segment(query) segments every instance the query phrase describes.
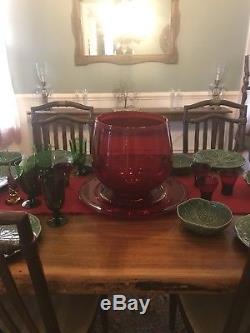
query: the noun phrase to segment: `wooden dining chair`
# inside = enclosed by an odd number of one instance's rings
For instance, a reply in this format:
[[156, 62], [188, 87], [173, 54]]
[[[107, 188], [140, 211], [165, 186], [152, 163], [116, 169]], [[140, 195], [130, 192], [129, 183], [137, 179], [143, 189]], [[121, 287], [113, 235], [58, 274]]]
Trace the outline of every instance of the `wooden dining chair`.
[[[90, 139], [91, 141], [94, 120], [93, 111], [93, 107], [70, 101], [54, 101], [39, 106], [31, 107], [31, 121], [33, 136], [33, 143], [36, 150], [46, 149], [50, 145], [57, 149], [62, 149], [67, 150], [69, 147], [69, 138], [85, 138], [88, 142], [88, 149], [89, 151], [91, 146]], [[63, 124], [63, 117], [65, 121]], [[46, 122], [49, 118], [50, 121]]]
[[92, 136], [93, 124], [92, 120], [85, 120], [78, 117], [67, 114], [55, 114], [45, 119], [41, 120], [32, 119], [33, 135], [34, 145], [37, 151], [51, 147], [57, 149], [70, 150], [70, 140], [74, 142], [77, 140], [87, 142], [87, 149], [90, 153], [91, 145], [91, 140]]
[[[242, 151], [244, 147], [245, 131], [247, 119], [247, 107], [243, 105], [230, 101], [224, 100], [211, 99], [184, 106], [183, 129], [183, 153], [191, 153], [196, 152], [201, 149], [221, 149]], [[195, 110], [199, 110], [199, 115], [195, 115]], [[204, 111], [204, 115], [200, 115], [200, 110]], [[192, 139], [192, 147], [191, 149], [189, 143]], [[237, 140], [236, 137], [236, 132], [237, 134]]]
[[250, 302], [250, 249], [248, 251], [248, 256], [237, 288], [235, 293], [227, 294], [212, 294], [208, 295], [192, 294], [174, 295], [174, 303], [172, 303], [171, 313], [173, 317], [170, 321], [170, 328], [173, 332], [175, 329], [175, 318], [177, 307], [179, 309], [185, 324], [186, 328], [189, 333], [250, 333]]
[[4, 254], [6, 247], [0, 246], [0, 278], [7, 293], [0, 295], [0, 328], [5, 333], [19, 333], [23, 332], [36, 333], [42, 332], [51, 333], [78, 333], [89, 332], [95, 317], [98, 301], [98, 297], [92, 296], [55, 295], [52, 302], [48, 289], [48, 285], [45, 276], [40, 258], [38, 253], [37, 244], [34, 240], [28, 214], [23, 212], [0, 212], [0, 225], [16, 225], [19, 235], [21, 252], [26, 263], [34, 291], [35, 296], [30, 296], [22, 297], [18, 291], [18, 287], [12, 274]]
[[242, 95], [241, 100], [241, 104], [244, 105], [246, 104], [248, 90], [250, 90], [249, 79], [250, 75], [250, 71], [249, 67], [250, 63], [249, 58], [250, 57], [249, 55], [245, 55], [244, 62], [244, 69], [243, 82], [241, 90]]
[[[250, 75], [250, 68], [249, 70], [250, 60], [249, 61], [250, 56], [249, 55], [245, 55], [244, 59], [243, 80], [241, 90], [241, 103], [242, 105], [246, 105], [247, 100], [248, 96], [248, 92], [250, 89], [249, 79]], [[247, 151], [248, 149], [248, 159], [250, 162], [250, 134], [249, 119], [245, 135], [246, 136], [245, 139], [246, 144], [245, 147]]]

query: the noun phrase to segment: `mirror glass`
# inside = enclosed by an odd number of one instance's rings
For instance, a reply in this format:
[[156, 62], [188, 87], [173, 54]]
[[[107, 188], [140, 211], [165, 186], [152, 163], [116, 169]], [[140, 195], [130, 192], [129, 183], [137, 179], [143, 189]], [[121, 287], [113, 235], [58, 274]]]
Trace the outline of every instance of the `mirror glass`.
[[178, 33], [179, 19], [178, 4], [178, 0], [73, 0], [74, 2], [72, 17], [73, 26], [76, 43], [75, 56], [76, 64], [85, 64], [93, 62], [136, 63], [147, 61], [177, 62], [176, 38]]

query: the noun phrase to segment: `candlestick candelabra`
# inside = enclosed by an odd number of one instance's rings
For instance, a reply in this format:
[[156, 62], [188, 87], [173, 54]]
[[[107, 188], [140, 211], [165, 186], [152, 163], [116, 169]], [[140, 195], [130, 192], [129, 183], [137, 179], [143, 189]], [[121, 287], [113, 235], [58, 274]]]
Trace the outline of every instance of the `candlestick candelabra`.
[[136, 92], [129, 92], [126, 90], [119, 90], [114, 93], [115, 100], [116, 98], [117, 109], [120, 109], [133, 110], [136, 108], [135, 105], [137, 94]]
[[217, 68], [216, 77], [213, 83], [211, 83], [209, 87], [211, 92], [212, 98], [215, 99], [220, 99], [222, 95], [224, 88], [224, 86], [222, 82], [222, 77], [221, 79], [222, 72], [220, 68], [219, 67]]
[[39, 83], [36, 93], [41, 95], [42, 103], [44, 104], [48, 102], [48, 98], [51, 94], [51, 91], [48, 84], [47, 79], [48, 74], [46, 62], [42, 64], [36, 63], [36, 73]]

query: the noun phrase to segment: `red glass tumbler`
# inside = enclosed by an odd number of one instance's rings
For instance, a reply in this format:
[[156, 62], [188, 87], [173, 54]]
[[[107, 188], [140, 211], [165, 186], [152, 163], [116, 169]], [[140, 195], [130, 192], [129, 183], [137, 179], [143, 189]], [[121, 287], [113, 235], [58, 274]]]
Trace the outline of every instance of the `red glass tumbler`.
[[197, 188], [198, 186], [198, 182], [199, 178], [201, 178], [208, 175], [211, 169], [212, 168], [208, 165], [210, 164], [198, 162], [196, 162], [192, 163], [192, 167], [191, 165], [194, 175], [194, 184]]
[[201, 198], [205, 199], [210, 201], [214, 192], [218, 185], [219, 181], [218, 182], [218, 177], [214, 175], [207, 175], [205, 176], [199, 177], [197, 180], [197, 186], [199, 189], [201, 194]]
[[163, 183], [170, 174], [171, 170], [171, 163], [172, 147], [170, 134], [167, 119], [159, 115], [142, 112], [122, 111], [103, 114], [97, 117], [94, 128], [92, 152], [93, 154], [93, 169], [97, 177], [101, 182], [112, 194], [108, 200], [131, 205], [131, 203], [142, 201], [146, 198], [151, 190], [156, 189]]
[[220, 175], [222, 188], [221, 193], [224, 195], [229, 196], [233, 194], [233, 192], [234, 186], [239, 175], [241, 171], [241, 169], [239, 168], [232, 168], [230, 169], [221, 170], [220, 172]]

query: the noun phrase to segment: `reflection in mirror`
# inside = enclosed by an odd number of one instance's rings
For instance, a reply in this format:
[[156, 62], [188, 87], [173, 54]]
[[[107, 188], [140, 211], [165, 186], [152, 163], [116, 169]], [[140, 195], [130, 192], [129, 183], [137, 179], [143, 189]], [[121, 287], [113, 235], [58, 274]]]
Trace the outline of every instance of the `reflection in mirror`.
[[177, 62], [176, 38], [178, 33], [179, 19], [178, 4], [178, 0], [73, 0], [73, 4], [72, 21], [76, 44], [75, 55], [76, 64], [85, 64], [93, 62], [108, 62], [125, 64], [142, 62], [147, 61], [159, 61], [169, 63], [173, 63]]

